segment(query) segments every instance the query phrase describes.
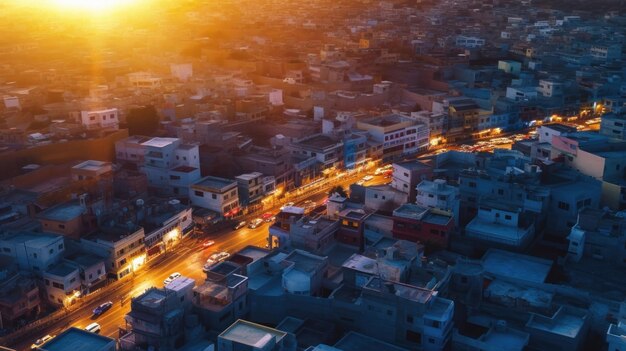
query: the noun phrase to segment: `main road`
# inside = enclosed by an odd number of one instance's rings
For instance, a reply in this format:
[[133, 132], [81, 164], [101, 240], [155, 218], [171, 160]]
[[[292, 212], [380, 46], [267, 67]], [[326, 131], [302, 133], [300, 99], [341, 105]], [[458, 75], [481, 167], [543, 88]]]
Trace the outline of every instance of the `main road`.
[[[66, 317], [50, 325], [37, 335], [21, 338], [13, 347], [18, 350], [28, 350], [30, 346], [36, 339], [45, 335], [57, 335], [65, 329], [71, 326], [82, 328], [96, 321], [101, 327], [101, 335], [118, 338], [120, 327], [125, 327], [124, 317], [130, 310], [130, 298], [137, 296], [150, 287], [163, 287], [163, 282], [171, 273], [178, 272], [185, 276], [193, 279], [200, 285], [206, 277], [202, 270], [203, 265], [212, 253], [220, 251], [226, 251], [232, 254], [249, 245], [264, 247], [267, 243], [269, 223], [264, 223], [253, 230], [246, 227], [236, 230], [226, 230], [199, 238], [186, 238], [174, 249], [149, 262], [135, 275], [115, 284], [119, 284], [120, 288], [106, 296], [102, 296], [72, 312]], [[324, 187], [301, 197], [297, 205], [307, 200], [313, 201], [320, 205], [330, 188]], [[105, 301], [113, 301], [113, 306], [97, 318], [92, 315], [92, 310]], [[363, 185], [375, 185], [390, 182], [386, 177], [377, 176]], [[357, 180], [353, 178], [340, 181], [339, 185], [346, 187]], [[205, 249], [202, 244], [206, 240], [212, 240], [216, 243]], [[270, 210], [278, 213], [280, 204]]]

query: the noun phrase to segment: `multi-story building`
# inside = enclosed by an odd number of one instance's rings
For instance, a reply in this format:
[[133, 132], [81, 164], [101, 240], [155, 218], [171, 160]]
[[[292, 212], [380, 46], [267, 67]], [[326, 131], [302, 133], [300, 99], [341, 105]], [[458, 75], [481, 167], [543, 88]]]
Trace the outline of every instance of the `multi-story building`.
[[69, 327], [39, 348], [40, 351], [63, 351], [67, 350], [82, 351], [116, 351], [117, 347], [116, 340], [114, 339], [78, 328], [74, 327]]
[[320, 165], [319, 169], [321, 170], [342, 168], [343, 160], [343, 142], [340, 140], [336, 140], [330, 136], [322, 134], [315, 134], [293, 142], [291, 143], [290, 148], [292, 153], [298, 155], [302, 155], [315, 158]]
[[132, 224], [123, 226], [121, 225], [106, 227], [102, 226], [97, 230], [81, 238], [79, 243], [83, 250], [93, 254], [104, 259], [109, 278], [114, 279], [120, 279], [139, 270], [141, 266], [145, 263], [146, 253], [144, 242], [145, 233], [143, 228]]
[[[125, 315], [126, 329], [130, 331], [120, 339], [121, 350], [132, 350], [154, 348], [161, 350], [174, 350], [176, 345], [184, 341], [185, 303], [184, 298], [189, 296], [180, 296], [177, 292], [164, 288], [160, 289], [153, 287], [131, 300], [131, 311]], [[191, 291], [194, 284], [193, 280], [187, 280], [183, 291]]]
[[99, 181], [113, 176], [113, 170], [111, 162], [106, 162], [95, 160], [87, 160], [76, 165], [71, 168], [71, 176], [73, 181], [90, 180]]
[[281, 263], [284, 267], [282, 274], [282, 288], [288, 293], [298, 295], [305, 295], [318, 296], [321, 294], [322, 282], [327, 275], [328, 268], [328, 258], [312, 254], [308, 252], [296, 249], [283, 258]]
[[417, 185], [424, 180], [429, 180], [432, 176], [432, 168], [428, 165], [416, 160], [411, 160], [395, 163], [393, 165], [393, 174], [391, 184], [391, 186], [397, 190], [407, 193], [409, 202], [414, 202], [417, 195]]
[[83, 126], [88, 130], [104, 129], [109, 130], [117, 130], [119, 126], [118, 108], [112, 108], [110, 109], [109, 109], [81, 111], [80, 116], [80, 121]]
[[419, 206], [411, 203], [407, 203], [399, 207], [393, 211], [393, 226], [392, 233], [394, 238], [415, 242], [419, 242], [428, 245], [433, 245], [440, 248], [447, 248], [450, 236], [454, 229], [454, 220], [450, 212], [444, 212]]
[[192, 209], [188, 206], [181, 204], [179, 200], [173, 199], [166, 202], [161, 199], [149, 199], [146, 201], [140, 199], [136, 201], [136, 209], [139, 223], [143, 226], [145, 234], [144, 242], [147, 252], [148, 257], [170, 250], [180, 242], [183, 236], [191, 232], [194, 225], [192, 213]]
[[68, 306], [74, 303], [77, 298], [81, 296], [81, 279], [78, 267], [77, 267], [66, 262], [60, 262], [43, 273], [44, 284], [46, 291], [47, 300], [53, 305]]
[[39, 276], [44, 272], [62, 259], [65, 251], [65, 244], [62, 236], [42, 233], [18, 233], [14, 234], [6, 234], [0, 238], [0, 251], [2, 255], [10, 256], [15, 258], [20, 269], [30, 271]]
[[253, 173], [244, 174], [234, 177], [237, 182], [239, 201], [242, 206], [247, 206], [253, 204], [257, 202], [263, 197], [265, 193], [264, 184], [264, 179], [263, 175], [259, 172], [251, 172]]
[[590, 207], [585, 207], [578, 211], [578, 219], [572, 228], [568, 237], [569, 241], [568, 253], [574, 260], [578, 261], [585, 257], [605, 261], [614, 266], [622, 266], [626, 265], [626, 219], [616, 213], [597, 209]]
[[367, 119], [357, 122], [357, 129], [368, 131], [374, 140], [383, 144], [382, 156], [383, 162], [387, 162], [398, 159], [403, 155], [415, 153], [425, 150], [429, 147], [429, 132], [428, 127], [424, 124], [418, 123], [415, 119], [397, 114], [391, 114]]
[[454, 221], [458, 224], [460, 200], [460, 193], [459, 188], [448, 184], [444, 179], [435, 179], [434, 181], [426, 180], [421, 181], [416, 187], [417, 194], [415, 203], [420, 206], [424, 207], [431, 208], [450, 213], [454, 217]]
[[0, 322], [4, 328], [15, 327], [20, 319], [24, 319], [39, 313], [41, 301], [38, 287], [35, 280], [25, 274], [17, 272], [11, 269], [5, 270], [3, 268], [4, 278], [0, 279]]
[[365, 247], [364, 226], [364, 222], [370, 214], [360, 209], [353, 209], [347, 208], [338, 213], [339, 227], [336, 233], [336, 240], [341, 243], [359, 248], [361, 250]]
[[190, 144], [185, 144], [178, 138], [163, 138], [159, 137], [149, 138], [133, 136], [115, 143], [116, 153], [118, 161], [134, 163], [145, 173], [148, 179], [148, 186], [166, 195], [172, 195], [185, 198], [189, 192], [189, 186], [200, 178], [200, 161], [198, 145]]
[[81, 204], [82, 199], [78, 201], [71, 201], [58, 204], [47, 209], [39, 213], [37, 217], [42, 226], [43, 230], [49, 232], [61, 235], [73, 239], [79, 239], [82, 234], [88, 229], [84, 216], [87, 212], [86, 206]]
[[239, 212], [240, 208], [237, 183], [235, 180], [226, 179], [212, 176], [207, 176], [191, 185], [189, 192], [190, 201], [192, 205], [208, 209], [214, 211], [224, 217], [231, 217]]
[[623, 140], [626, 140], [626, 115], [622, 114], [611, 113], [607, 113], [601, 117], [600, 133], [610, 138], [615, 138]]
[[507, 203], [500, 202], [497, 198], [489, 199], [483, 198], [480, 202], [478, 213], [474, 219], [467, 224], [465, 231], [467, 236], [487, 243], [506, 246], [511, 248], [520, 249], [526, 248], [530, 243], [534, 237], [535, 232], [534, 219], [527, 214], [523, 212], [523, 208]]

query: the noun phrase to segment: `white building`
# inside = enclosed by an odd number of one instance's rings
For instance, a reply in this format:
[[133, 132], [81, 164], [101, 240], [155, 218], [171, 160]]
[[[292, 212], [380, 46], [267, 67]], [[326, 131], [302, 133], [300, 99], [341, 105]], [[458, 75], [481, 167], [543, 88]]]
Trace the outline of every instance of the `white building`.
[[262, 198], [265, 193], [264, 188], [263, 175], [259, 172], [251, 172], [253, 173], [244, 174], [234, 177], [238, 185], [238, 193], [241, 205], [247, 205], [255, 202]]
[[429, 145], [429, 129], [427, 125], [418, 122], [416, 119], [398, 114], [392, 114], [371, 118], [357, 122], [357, 128], [368, 132], [372, 137], [372, 139], [383, 144], [383, 162], [389, 161], [400, 158], [402, 155], [414, 153], [428, 149]]
[[459, 188], [446, 184], [446, 181], [442, 179], [437, 179], [433, 181], [424, 180], [417, 185], [416, 204], [423, 207], [432, 208], [447, 212], [453, 215], [458, 225], [460, 199]]
[[81, 280], [80, 273], [78, 268], [65, 262], [61, 262], [47, 270], [43, 274], [44, 284], [46, 291], [48, 301], [56, 305], [68, 306], [77, 298], [80, 296]]
[[117, 108], [110, 108], [112, 109], [93, 110], [81, 111], [80, 116], [80, 121], [83, 126], [88, 130], [104, 129], [111, 130], [115, 130], [119, 129], [119, 113]]
[[20, 269], [31, 271], [38, 275], [40, 275], [62, 259], [65, 251], [64, 241], [62, 236], [40, 233], [21, 233], [17, 234], [11, 234], [0, 238], [0, 253], [15, 258]]
[[233, 180], [210, 176], [208, 176], [191, 185], [189, 192], [189, 198], [192, 205], [208, 209], [216, 212], [225, 217], [233, 216], [239, 212], [239, 200], [237, 182]]
[[481, 201], [480, 207], [475, 218], [470, 221], [466, 227], [466, 236], [491, 243], [508, 246], [514, 248], [525, 248], [532, 240], [534, 233], [534, 226], [531, 221], [524, 220], [519, 207], [494, 201]]
[[457, 36], [456, 39], [456, 46], [459, 46], [467, 48], [472, 48], [481, 47], [485, 45], [485, 39], [477, 38], [478, 37]]
[[611, 44], [603, 45], [601, 44], [591, 45], [590, 52], [591, 56], [596, 60], [607, 62], [615, 61], [621, 59], [622, 49], [622, 44]]
[[147, 177], [149, 186], [161, 190], [164, 195], [171, 195], [185, 197], [189, 191], [189, 185], [200, 179], [199, 145], [183, 144], [179, 138], [163, 138], [159, 137], [149, 138], [133, 136], [119, 141], [115, 145], [117, 159], [137, 164]]
[[543, 79], [539, 81], [539, 85], [537, 89], [538, 92], [545, 97], [563, 96], [563, 83], [550, 80], [545, 80]]

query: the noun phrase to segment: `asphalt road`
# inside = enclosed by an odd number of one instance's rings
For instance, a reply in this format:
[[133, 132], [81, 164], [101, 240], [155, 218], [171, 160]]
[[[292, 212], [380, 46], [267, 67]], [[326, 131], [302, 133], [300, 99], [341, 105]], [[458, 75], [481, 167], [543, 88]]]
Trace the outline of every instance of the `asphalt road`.
[[[12, 347], [18, 350], [29, 350], [31, 345], [36, 339], [45, 335], [57, 335], [70, 326], [83, 328], [91, 323], [96, 322], [101, 325], [102, 330], [100, 334], [114, 338], [119, 338], [119, 327], [125, 327], [124, 317], [130, 310], [130, 297], [136, 297], [152, 286], [163, 287], [163, 282], [171, 273], [178, 272], [184, 276], [194, 279], [198, 285], [206, 278], [201, 268], [212, 253], [225, 250], [231, 254], [249, 245], [266, 247], [270, 223], [264, 223], [253, 230], [246, 227], [236, 230], [226, 230], [197, 239], [187, 238], [173, 250], [150, 262], [139, 272], [134, 276], [125, 281], [119, 282], [123, 287], [110, 294], [97, 299], [90, 304], [86, 304], [67, 318], [55, 323], [33, 338], [21, 340]], [[297, 202], [296, 206], [307, 200], [313, 201], [319, 205], [326, 198], [329, 187], [311, 193]], [[91, 313], [99, 304], [112, 300], [113, 306], [97, 318]], [[374, 185], [386, 183], [391, 180], [382, 176], [374, 176], [372, 180], [365, 182], [364, 185]], [[201, 243], [208, 239], [214, 240], [216, 244], [204, 249]], [[347, 189], [354, 179], [349, 179], [339, 183]], [[281, 204], [276, 204], [275, 208], [268, 212], [278, 212]]]

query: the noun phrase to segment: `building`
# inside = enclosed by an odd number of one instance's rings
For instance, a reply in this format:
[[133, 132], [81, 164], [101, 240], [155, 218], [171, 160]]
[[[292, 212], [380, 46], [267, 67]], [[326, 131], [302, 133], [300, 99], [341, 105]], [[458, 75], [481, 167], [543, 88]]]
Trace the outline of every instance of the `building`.
[[291, 143], [289, 147], [293, 154], [302, 156], [313, 157], [319, 164], [320, 171], [327, 170], [340, 169], [343, 165], [343, 141], [334, 139], [334, 138], [328, 135], [320, 134], [315, 134], [298, 140]]
[[605, 261], [613, 266], [622, 266], [626, 265], [626, 220], [621, 212], [616, 213], [589, 207], [584, 207], [578, 211], [578, 218], [568, 237], [569, 241], [568, 253], [575, 261], [579, 261], [584, 258], [592, 258]]
[[189, 196], [191, 204], [195, 206], [208, 209], [216, 212], [227, 218], [235, 215], [239, 212], [240, 208], [238, 190], [238, 184], [236, 181], [212, 176], [207, 176], [192, 184], [189, 191]]
[[427, 246], [432, 245], [441, 248], [447, 248], [451, 234], [454, 230], [454, 220], [451, 213], [423, 207], [407, 202], [393, 211], [393, 226], [392, 233], [394, 238], [415, 242], [419, 242]]
[[284, 257], [281, 264], [285, 267], [282, 273], [282, 287], [287, 293], [299, 295], [306, 295], [317, 296], [321, 294], [322, 282], [327, 275], [328, 265], [328, 258], [315, 255], [305, 251], [299, 250], [295, 250]]
[[62, 259], [65, 251], [65, 244], [62, 236], [43, 233], [26, 233], [6, 234], [0, 238], [0, 252], [4, 255], [15, 258], [20, 269], [30, 271], [39, 276], [44, 272]]
[[40, 291], [36, 281], [26, 274], [17, 272], [12, 269], [6, 269], [3, 267], [2, 271], [4, 278], [0, 279], [0, 324], [5, 328], [10, 328], [18, 325], [19, 320], [23, 319], [28, 320], [38, 315], [41, 309]]
[[235, 351], [239, 350], [262, 351], [297, 351], [297, 344], [293, 335], [282, 331], [239, 319], [218, 336], [218, 343], [217, 351]]
[[181, 204], [179, 200], [175, 199], [167, 201], [157, 198], [150, 198], [146, 200], [140, 199], [136, 200], [135, 210], [137, 214], [138, 223], [144, 228], [145, 236], [144, 243], [147, 251], [146, 253], [148, 258], [171, 249], [175, 246], [180, 243], [182, 238], [193, 230], [194, 224], [192, 211], [191, 207]]
[[246, 206], [257, 203], [265, 195], [264, 180], [263, 174], [259, 172], [251, 172], [253, 173], [244, 174], [234, 177], [237, 183], [239, 199], [241, 206]]
[[115, 339], [93, 333], [74, 327], [69, 327], [39, 348], [38, 351], [64, 351], [68, 350], [79, 351], [116, 351], [117, 348]]
[[379, 185], [377, 186], [371, 186], [365, 187], [365, 197], [364, 201], [365, 209], [369, 211], [381, 211], [391, 213], [394, 209], [407, 202], [408, 194], [404, 192], [397, 190], [389, 185]]
[[43, 277], [47, 300], [54, 305], [66, 307], [76, 302], [75, 300], [81, 296], [81, 280], [79, 268], [66, 262], [60, 262], [44, 272]]
[[622, 114], [610, 113], [604, 114], [601, 119], [600, 134], [604, 135], [610, 138], [615, 138], [623, 140], [626, 140], [626, 115]]
[[397, 114], [392, 114], [367, 119], [357, 122], [357, 128], [368, 132], [374, 141], [379, 142], [383, 144], [382, 156], [383, 162], [387, 162], [399, 159], [403, 155], [415, 153], [428, 149], [429, 145], [429, 128], [424, 124], [418, 123], [415, 119]]
[[119, 127], [119, 113], [117, 108], [112, 108], [109, 109], [81, 111], [80, 116], [80, 122], [84, 127], [85, 129], [90, 130], [104, 129], [107, 130], [117, 130]]
[[[129, 332], [120, 338], [120, 345], [122, 350], [147, 350], [155, 348], [161, 350], [174, 350], [175, 346], [183, 343], [184, 337], [185, 294], [181, 296], [175, 291], [164, 288], [160, 289], [152, 287], [131, 300], [131, 311], [125, 315], [126, 328]], [[193, 280], [183, 280], [190, 291], [194, 284]]]
[[417, 185], [424, 180], [430, 180], [432, 177], [432, 168], [428, 165], [417, 160], [412, 160], [395, 163], [393, 165], [393, 174], [391, 184], [392, 187], [398, 190], [408, 194], [408, 202], [414, 202], [417, 195]]
[[84, 216], [87, 212], [87, 208], [84, 202], [86, 200], [82, 199], [77, 201], [71, 201], [58, 204], [47, 209], [39, 213], [37, 217], [42, 226], [43, 230], [47, 232], [58, 234], [71, 239], [79, 239], [82, 234], [88, 229], [86, 222], [85, 224]]
[[526, 331], [530, 334], [530, 340], [529, 347], [539, 349], [562, 350], [560, 351], [572, 350], [576, 351], [583, 350], [583, 343], [589, 329], [590, 321], [589, 313], [583, 309], [567, 306], [562, 306], [551, 316], [546, 316], [532, 313], [530, 318], [525, 326]]
[[444, 179], [435, 179], [434, 181], [426, 180], [421, 181], [416, 187], [416, 199], [415, 203], [420, 206], [435, 209], [440, 211], [447, 212], [453, 216], [455, 223], [458, 223], [460, 200], [460, 193], [459, 188], [448, 184]]
[[494, 245], [503, 245], [511, 248], [520, 249], [526, 248], [534, 238], [535, 231], [534, 222], [520, 207], [513, 204], [502, 202], [495, 198], [489, 199], [485, 198], [480, 201], [478, 213], [474, 219], [468, 223], [465, 229], [466, 236]]
[[111, 162], [106, 162], [95, 160], [87, 160], [76, 165], [71, 168], [71, 176], [73, 181], [90, 180], [99, 181], [107, 178], [112, 177], [113, 168]]
[[97, 230], [81, 238], [79, 244], [83, 251], [93, 254], [104, 259], [109, 278], [118, 280], [138, 270], [145, 263], [146, 257], [146, 252], [144, 242], [145, 235], [144, 228], [131, 224], [123, 227], [119, 225], [107, 227], [102, 226]]
[[90, 255], [78, 252], [66, 255], [64, 262], [77, 268], [78, 269], [81, 282], [81, 294], [84, 295], [94, 291], [103, 286], [106, 282], [106, 271], [105, 264], [103, 259], [94, 255]]
[[364, 227], [365, 221], [370, 214], [360, 209], [353, 209], [347, 208], [338, 213], [339, 227], [335, 236], [337, 242], [356, 247], [360, 250], [364, 249], [365, 245]]

